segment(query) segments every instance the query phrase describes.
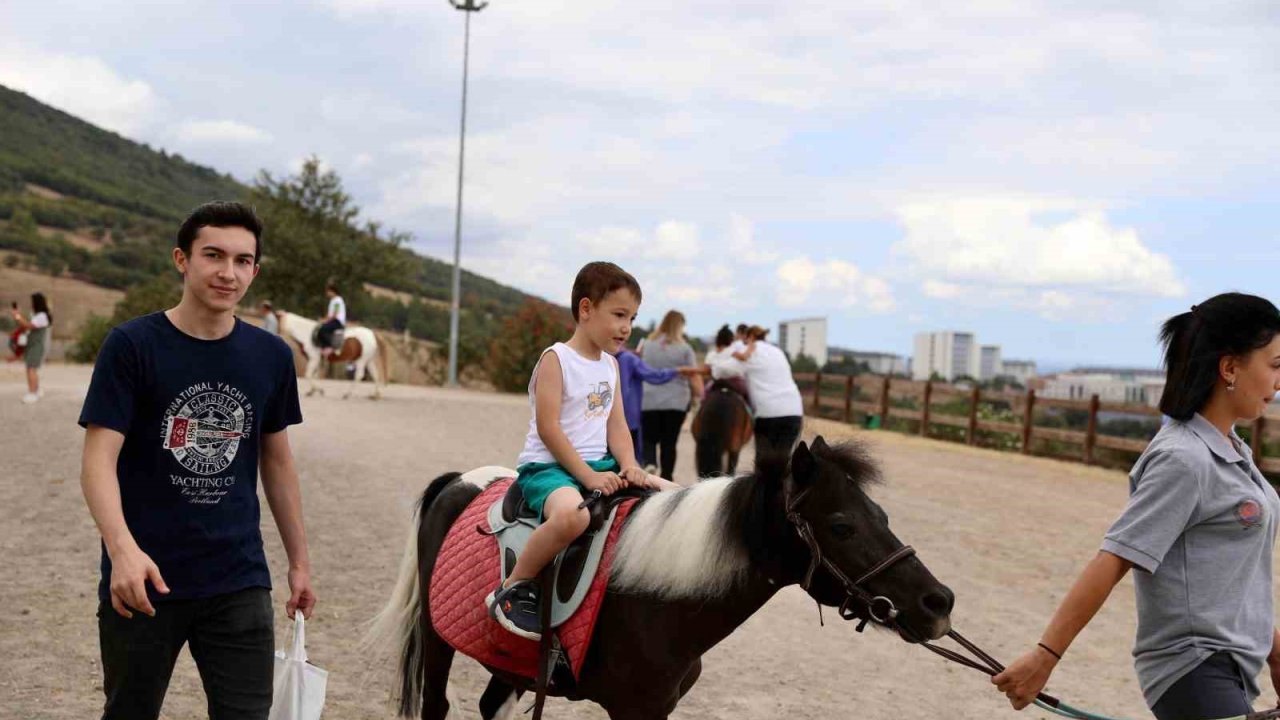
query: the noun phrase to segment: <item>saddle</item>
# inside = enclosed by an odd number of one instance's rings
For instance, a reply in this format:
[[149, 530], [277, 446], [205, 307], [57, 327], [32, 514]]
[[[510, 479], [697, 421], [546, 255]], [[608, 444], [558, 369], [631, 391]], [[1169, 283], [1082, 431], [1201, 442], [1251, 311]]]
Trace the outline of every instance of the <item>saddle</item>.
[[[341, 350], [345, 339], [345, 328], [340, 327], [333, 330], [330, 336], [327, 346], [335, 350]], [[312, 335], [312, 343], [318, 347], [326, 347], [322, 337], [322, 326], [317, 326]]]
[[[590, 589], [600, 563], [619, 505], [627, 500], [647, 496], [652, 491], [628, 488], [613, 495], [587, 501], [590, 518], [587, 530], [553, 560], [549, 575], [554, 579], [549, 588], [543, 588], [543, 598], [551, 601], [550, 628], [557, 628], [575, 613]], [[506, 579], [515, 567], [518, 557], [541, 520], [525, 501], [519, 484], [513, 482], [500, 500], [492, 503], [487, 514], [489, 530], [498, 543], [502, 579]]]

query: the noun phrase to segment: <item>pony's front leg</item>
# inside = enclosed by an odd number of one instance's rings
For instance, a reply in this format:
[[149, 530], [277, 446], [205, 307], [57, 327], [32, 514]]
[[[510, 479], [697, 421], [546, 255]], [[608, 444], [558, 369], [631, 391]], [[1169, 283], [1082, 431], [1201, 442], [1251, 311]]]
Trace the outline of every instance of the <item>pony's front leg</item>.
[[323, 396], [324, 392], [322, 388], [318, 386], [315, 379], [318, 367], [321, 359], [318, 353], [309, 357], [305, 374], [309, 384], [309, 388], [307, 392], [308, 397], [312, 396], [318, 393]]

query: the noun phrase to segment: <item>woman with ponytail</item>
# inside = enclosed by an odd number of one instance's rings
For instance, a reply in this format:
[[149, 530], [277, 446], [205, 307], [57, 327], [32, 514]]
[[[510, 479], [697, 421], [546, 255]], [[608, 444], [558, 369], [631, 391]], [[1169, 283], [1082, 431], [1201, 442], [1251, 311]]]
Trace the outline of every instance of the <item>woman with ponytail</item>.
[[1061, 604], [1038, 642], [992, 681], [1017, 710], [1030, 705], [1074, 640], [1105, 602], [1115, 585], [1133, 568], [1138, 620], [1133, 657], [1145, 700], [1158, 720], [1204, 720], [1247, 714], [1261, 691], [1256, 677], [1268, 667], [1272, 684], [1280, 692], [1280, 637], [1276, 632], [1272, 594], [1272, 554], [1280, 508], [1280, 498], [1256, 467], [1249, 446], [1235, 433], [1234, 424], [1259, 418], [1280, 389], [1280, 312], [1269, 300], [1228, 292], [1214, 297], [1166, 321], [1161, 332], [1167, 376], [1159, 409], [1171, 419], [1156, 435], [1130, 472], [1130, 500]]

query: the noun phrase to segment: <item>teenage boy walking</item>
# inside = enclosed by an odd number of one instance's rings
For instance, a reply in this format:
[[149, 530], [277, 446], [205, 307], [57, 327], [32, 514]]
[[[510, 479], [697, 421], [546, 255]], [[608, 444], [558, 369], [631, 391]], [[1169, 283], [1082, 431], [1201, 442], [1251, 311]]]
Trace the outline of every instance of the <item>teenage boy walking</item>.
[[297, 475], [286, 428], [301, 421], [292, 354], [282, 340], [235, 318], [234, 310], [259, 271], [261, 223], [251, 208], [238, 203], [209, 203], [196, 208], [179, 229], [172, 259], [183, 278], [183, 297], [176, 307], [125, 322], [110, 333], [99, 354], [79, 422], [86, 429], [82, 473], [82, 492], [103, 539], [98, 617], [106, 699], [104, 718], [158, 718], [178, 652], [187, 645], [202, 677], [211, 720], [267, 717], [272, 699], [274, 637], [269, 574], [259, 529], [260, 509], [256, 491], [258, 474], [289, 559], [287, 614], [310, 616], [315, 605]]

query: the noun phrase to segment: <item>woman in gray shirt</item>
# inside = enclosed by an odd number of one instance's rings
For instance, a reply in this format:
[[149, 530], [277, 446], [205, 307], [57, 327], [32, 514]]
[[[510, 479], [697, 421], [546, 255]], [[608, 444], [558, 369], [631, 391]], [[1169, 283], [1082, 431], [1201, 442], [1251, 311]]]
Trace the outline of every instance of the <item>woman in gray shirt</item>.
[[1130, 501], [1107, 533], [1097, 556], [1088, 564], [1062, 602], [1037, 645], [992, 680], [1018, 710], [1032, 703], [1077, 634], [1085, 627], [1129, 569], [1134, 567], [1138, 622], [1134, 652], [1136, 671], [1146, 700], [1158, 720], [1206, 720], [1247, 714], [1260, 691], [1255, 677], [1268, 665], [1273, 683], [1280, 690], [1280, 640], [1275, 627], [1272, 594], [1272, 554], [1280, 508], [1280, 498], [1255, 466], [1250, 449], [1233, 430], [1236, 422], [1250, 422], [1261, 416], [1280, 388], [1280, 310], [1260, 297], [1231, 293], [1218, 295], [1167, 321], [1161, 332], [1168, 376], [1159, 409], [1173, 420], [1159, 430], [1130, 473]]
[[[643, 464], [658, 466], [661, 477], [672, 480], [676, 459], [677, 442], [691, 402], [691, 383], [682, 380], [662, 385], [645, 384], [642, 397], [641, 430], [643, 445]], [[679, 311], [671, 310], [665, 316], [653, 335], [646, 339], [640, 351], [643, 362], [656, 369], [691, 367], [696, 364], [694, 352], [684, 336], [685, 318]]]

